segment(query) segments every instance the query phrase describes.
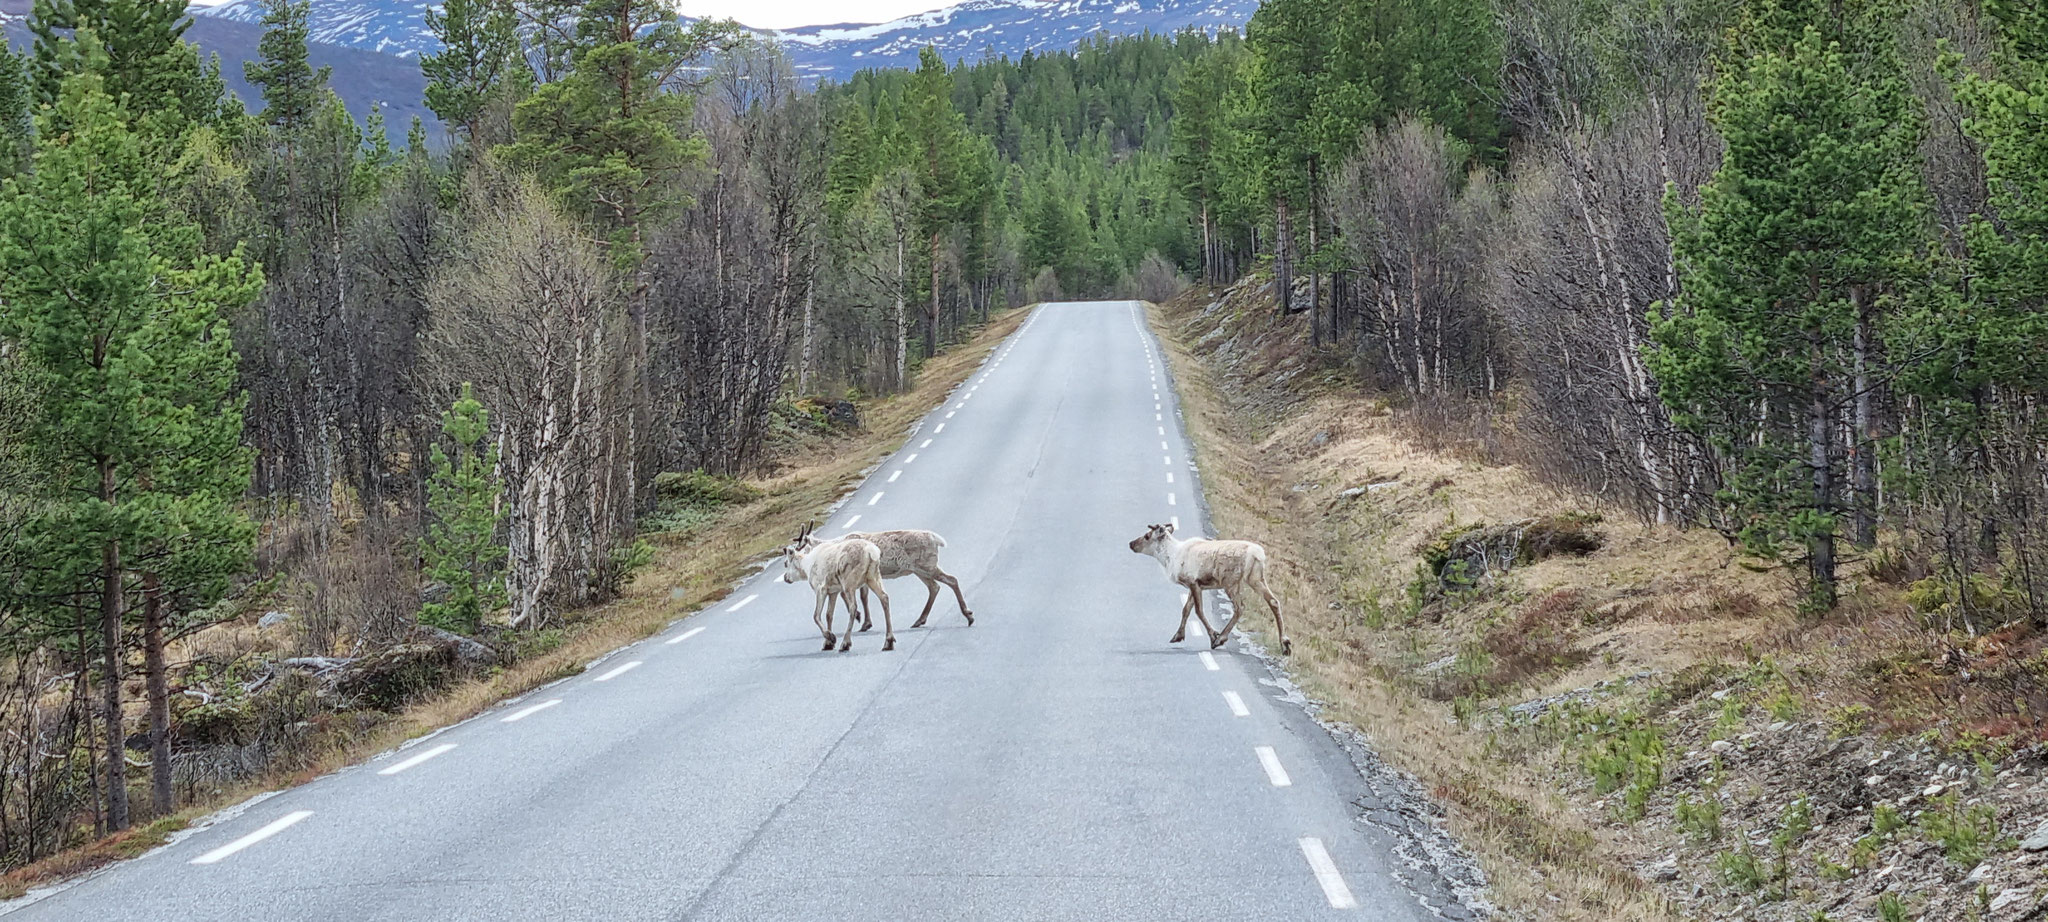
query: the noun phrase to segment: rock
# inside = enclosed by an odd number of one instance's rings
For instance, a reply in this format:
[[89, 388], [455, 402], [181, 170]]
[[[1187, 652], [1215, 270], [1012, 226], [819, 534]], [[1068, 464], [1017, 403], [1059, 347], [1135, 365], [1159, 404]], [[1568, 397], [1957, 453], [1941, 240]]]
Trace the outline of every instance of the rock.
[[1778, 721], [1773, 723], [1767, 728], [1769, 732], [1781, 732], [1789, 727], [1789, 723], [1782, 721]]
[[1715, 740], [1709, 744], [1709, 750], [1715, 753], [1726, 753], [1734, 748], [1734, 744], [1727, 740]]
[[266, 613], [258, 621], [258, 628], [269, 628], [293, 620], [293, 616], [288, 612], [272, 610]]
[[1965, 885], [1973, 887], [1983, 883], [1989, 879], [1993, 871], [1992, 862], [1986, 861], [1976, 866], [1964, 880]]
[[1944, 785], [1940, 783], [1934, 783], [1926, 787], [1921, 793], [1923, 797], [1933, 797], [1939, 795], [1944, 789]]
[[357, 659], [336, 671], [332, 687], [344, 706], [393, 711], [424, 692], [438, 687], [451, 677], [459, 662], [455, 644], [414, 642], [400, 644]]
[[1732, 689], [1722, 689], [1711, 693], [1709, 697], [1713, 700], [1718, 701], [1724, 701], [1731, 693]]
[[1366, 490], [1372, 493], [1378, 493], [1393, 489], [1399, 486], [1399, 480], [1390, 480], [1367, 485]]
[[2007, 908], [2022, 905], [2032, 897], [2032, 891], [2027, 888], [2017, 887], [2002, 890], [1993, 898], [1988, 908], [1993, 915], [1997, 915]]
[[1340, 496], [1346, 498], [1352, 498], [1364, 494], [1367, 490], [1366, 486], [1348, 488], [1340, 492]]
[[1646, 868], [1644, 875], [1647, 879], [1655, 881], [1673, 881], [1679, 877], [1678, 857], [1674, 854], [1661, 861], [1655, 863]]
[[416, 625], [416, 634], [425, 641], [451, 647], [457, 660], [466, 665], [474, 667], [486, 667], [499, 664], [503, 658], [498, 650], [478, 640], [427, 625]]
[[2044, 820], [2029, 836], [2020, 843], [2019, 847], [2025, 851], [2032, 852], [2048, 851], [2048, 820]]
[[446, 584], [438, 581], [424, 584], [419, 591], [419, 597], [422, 605], [440, 604], [447, 601], [451, 593], [451, 588]]
[[851, 428], [861, 428], [861, 419], [857, 405], [850, 401], [838, 400], [826, 405], [826, 418], [830, 423]]
[[1875, 787], [1883, 783], [1887, 779], [1882, 775], [1873, 775], [1866, 777], [1863, 781], [1864, 785], [1871, 787]]
[[1309, 440], [1308, 444], [1310, 448], [1321, 448], [1328, 444], [1331, 439], [1331, 433], [1327, 430], [1318, 430]]

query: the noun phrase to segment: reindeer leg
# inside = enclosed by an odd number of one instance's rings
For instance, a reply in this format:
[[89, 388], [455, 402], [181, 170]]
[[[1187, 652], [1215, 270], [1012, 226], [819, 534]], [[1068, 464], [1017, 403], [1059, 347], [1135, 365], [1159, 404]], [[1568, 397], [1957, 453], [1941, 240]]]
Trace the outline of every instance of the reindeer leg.
[[831, 622], [828, 608], [833, 601], [833, 597], [826, 593], [819, 593], [816, 605], [814, 609], [814, 623], [817, 623], [824, 637], [824, 645], [823, 649], [828, 651], [833, 648], [835, 638], [830, 626]]
[[842, 632], [838, 652], [846, 652], [850, 650], [852, 638], [858, 616], [858, 599], [856, 591], [852, 589], [848, 589], [841, 594], [848, 608], [848, 625], [846, 631]]
[[1236, 593], [1226, 589], [1224, 593], [1230, 602], [1232, 610], [1230, 619], [1216, 634], [1212, 635], [1212, 648], [1226, 642], [1229, 636], [1242, 616], [1244, 609]]
[[1291, 654], [1291, 644], [1286, 636], [1280, 607], [1275, 596], [1266, 585], [1262, 573], [1253, 580], [1254, 587], [1261, 595], [1272, 611], [1278, 633], [1282, 655]]
[[885, 640], [883, 650], [889, 651], [894, 649], [895, 642], [890, 604], [888, 595], [882, 588], [880, 580], [876, 579], [871, 583], [874, 594], [880, 599], [884, 611], [885, 627]]
[[1201, 597], [1201, 589], [1194, 589], [1191, 593], [1195, 615], [1205, 631], [1211, 639], [1211, 648], [1220, 647], [1223, 643], [1207, 621]]
[[949, 574], [940, 571], [935, 573], [933, 578], [951, 588], [954, 592], [962, 613], [970, 626], [975, 622], [972, 611], [967, 607], [957, 579]]
[[1184, 602], [1178, 629], [1169, 642], [1178, 644], [1184, 640], [1187, 621], [1195, 603], [1196, 592], [1191, 591], [1189, 596]]
[[931, 578], [921, 574], [916, 574], [928, 590], [928, 598], [918, 618], [910, 627], [915, 628], [923, 627], [936, 599], [937, 585]]
[[865, 632], [871, 629], [871, 607], [868, 599], [867, 590], [864, 585], [859, 591], [859, 598], [862, 615], [862, 624], [860, 630]]

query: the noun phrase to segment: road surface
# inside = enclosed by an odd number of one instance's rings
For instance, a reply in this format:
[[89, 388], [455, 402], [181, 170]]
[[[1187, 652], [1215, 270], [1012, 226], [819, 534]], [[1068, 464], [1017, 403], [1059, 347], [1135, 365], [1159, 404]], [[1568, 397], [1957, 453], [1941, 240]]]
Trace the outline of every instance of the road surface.
[[32, 920], [949, 920], [1431, 919], [1402, 881], [1391, 835], [1358, 820], [1368, 790], [1344, 749], [1278, 691], [1264, 662], [1231, 646], [1209, 654], [1198, 627], [1170, 646], [1182, 598], [1155, 562], [1126, 548], [1148, 523], [1178, 519], [1185, 535], [1202, 526], [1189, 455], [1158, 349], [1133, 302], [1044, 305], [834, 513], [822, 529], [928, 527], [946, 536], [945, 566], [959, 577], [978, 621], [969, 628], [944, 589], [926, 629], [909, 629], [925, 593], [915, 578], [891, 581], [899, 648], [883, 653], [881, 618], [844, 653], [820, 651], [809, 586], [779, 583], [779, 564], [744, 584], [724, 602], [561, 682], [364, 764], [256, 802], [155, 852], [14, 908]]

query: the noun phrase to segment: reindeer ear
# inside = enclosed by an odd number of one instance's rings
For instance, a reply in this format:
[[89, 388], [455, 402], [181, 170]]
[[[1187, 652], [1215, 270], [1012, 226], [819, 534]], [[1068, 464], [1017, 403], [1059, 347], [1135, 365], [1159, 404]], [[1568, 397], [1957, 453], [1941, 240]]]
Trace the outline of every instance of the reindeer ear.
[[1170, 535], [1175, 532], [1175, 526], [1171, 522], [1161, 527], [1164, 534]]

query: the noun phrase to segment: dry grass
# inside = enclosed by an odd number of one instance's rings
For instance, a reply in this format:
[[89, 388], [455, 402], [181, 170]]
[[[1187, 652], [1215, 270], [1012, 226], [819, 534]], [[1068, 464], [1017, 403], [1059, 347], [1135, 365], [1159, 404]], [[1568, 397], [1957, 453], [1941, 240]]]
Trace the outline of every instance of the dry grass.
[[[1548, 766], [1494, 757], [1484, 736], [1458, 730], [1449, 706], [1428, 700], [1399, 676], [1446, 651], [1414, 646], [1422, 634], [1393, 628], [1408, 604], [1403, 588], [1414, 577], [1419, 550], [1455, 524], [1506, 522], [1575, 511], [1551, 491], [1537, 488], [1515, 471], [1433, 452], [1405, 437], [1383, 406], [1344, 392], [1328, 377], [1303, 367], [1288, 376], [1289, 355], [1276, 335], [1237, 355], [1227, 382], [1192, 349], [1219, 345], [1183, 307], [1151, 312], [1175, 375], [1218, 533], [1263, 542], [1275, 550], [1274, 587], [1291, 613], [1295, 644], [1289, 670], [1309, 694], [1327, 704], [1326, 716], [1358, 726], [1393, 763], [1415, 774], [1450, 809], [1450, 829], [1482, 860], [1498, 903], [1513, 912], [1554, 920], [1669, 920], [1677, 918], [1659, 895], [1612, 858], [1612, 831], [1588, 820], [1561, 795]], [[1607, 558], [1620, 543], [1639, 568], [1714, 566], [1698, 537], [1609, 527]], [[1307, 399], [1282, 415], [1282, 400], [1247, 412], [1248, 389], [1238, 377], [1293, 377]], [[1561, 556], [1515, 572], [1532, 585], [1587, 583], [1572, 577], [1613, 563]], [[1574, 590], [1575, 607], [1599, 604], [1591, 588]], [[1398, 484], [1346, 499], [1344, 489], [1390, 482]]]
[[[724, 598], [737, 580], [858, 483], [860, 474], [897, 448], [906, 429], [943, 400], [946, 394], [975, 370], [993, 347], [1020, 325], [1029, 311], [1018, 309], [997, 314], [973, 337], [924, 363], [912, 390], [864, 405], [864, 428], [784, 459], [770, 478], [749, 482], [761, 491], [758, 499], [729, 508], [719, 519], [691, 532], [687, 540], [655, 536], [656, 556], [616, 601], [569, 615], [561, 644], [497, 672], [455, 683], [362, 733], [335, 732], [319, 737], [300, 768], [272, 773], [219, 791], [172, 816], [56, 855], [0, 877], [0, 899], [144, 852], [196, 818], [260, 792], [300, 784], [389, 749], [402, 742], [476, 716], [501, 701], [582, 671], [587, 663], [615, 649], [643, 639]], [[247, 619], [216, 627], [188, 642], [194, 649], [268, 643]]]

